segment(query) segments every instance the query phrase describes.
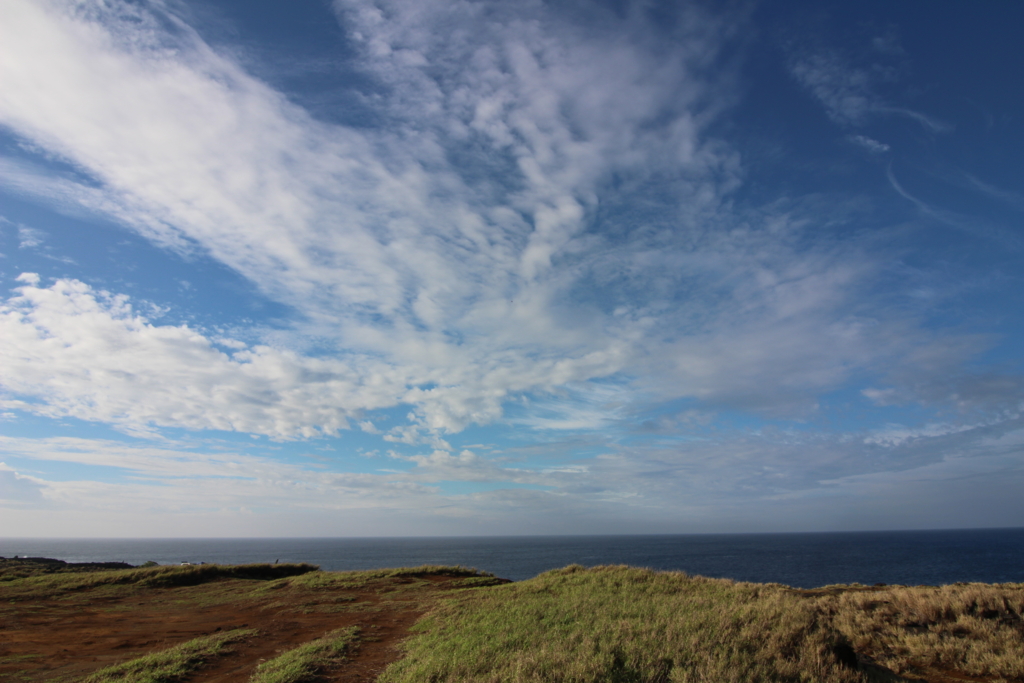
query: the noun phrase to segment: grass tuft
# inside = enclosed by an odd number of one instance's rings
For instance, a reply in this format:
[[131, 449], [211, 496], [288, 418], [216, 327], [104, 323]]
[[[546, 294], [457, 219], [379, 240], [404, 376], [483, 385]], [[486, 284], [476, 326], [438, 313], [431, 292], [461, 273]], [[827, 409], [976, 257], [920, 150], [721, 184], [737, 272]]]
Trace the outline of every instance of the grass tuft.
[[256, 629], [237, 629], [194, 639], [168, 649], [147, 655], [99, 670], [83, 680], [83, 683], [170, 683], [178, 680], [200, 668], [210, 659], [226, 652], [226, 645], [243, 640], [256, 634]]
[[325, 672], [340, 665], [357, 636], [358, 627], [350, 627], [331, 632], [320, 638], [288, 651], [277, 657], [259, 665], [249, 683], [306, 683], [316, 680]]

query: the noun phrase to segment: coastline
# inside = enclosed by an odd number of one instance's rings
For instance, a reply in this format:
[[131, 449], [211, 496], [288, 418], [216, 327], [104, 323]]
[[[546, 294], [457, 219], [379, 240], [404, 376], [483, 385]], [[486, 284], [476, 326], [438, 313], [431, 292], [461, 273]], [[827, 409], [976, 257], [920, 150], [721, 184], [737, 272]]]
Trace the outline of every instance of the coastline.
[[473, 566], [513, 580], [526, 580], [546, 571], [574, 564], [587, 565], [620, 564], [761, 583], [779, 583], [804, 588], [856, 582], [871, 584], [939, 585], [958, 582], [994, 583], [1024, 581], [1024, 529], [957, 529], [953, 530], [762, 534], [687, 534], [631, 536], [532, 536], [385, 538], [31, 539], [0, 539], [0, 555], [10, 557], [15, 554], [52, 557], [72, 562], [119, 560], [138, 565], [150, 560], [169, 565], [185, 561], [236, 564], [282, 561], [315, 564], [331, 572], [429, 564]]

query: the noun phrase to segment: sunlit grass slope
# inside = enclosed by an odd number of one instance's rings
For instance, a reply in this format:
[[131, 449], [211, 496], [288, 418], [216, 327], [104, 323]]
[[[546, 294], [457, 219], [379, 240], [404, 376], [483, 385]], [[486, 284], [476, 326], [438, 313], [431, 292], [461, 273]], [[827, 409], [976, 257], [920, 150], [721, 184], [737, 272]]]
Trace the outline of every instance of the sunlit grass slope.
[[572, 565], [522, 582], [464, 593], [433, 610], [417, 627], [417, 635], [405, 643], [405, 656], [386, 671], [380, 683], [467, 681], [520, 683], [531, 682], [709, 682], [946, 680], [947, 674], [971, 674], [979, 680], [1024, 680], [1024, 585], [966, 585], [939, 587], [837, 587], [805, 592], [774, 584], [750, 584], [619, 566], [588, 569]]
[[439, 608], [418, 626], [419, 635], [407, 642], [406, 656], [389, 668], [380, 680], [385, 683], [436, 681], [574, 682], [693, 681], [855, 681], [861, 678], [842, 658], [852, 655], [837, 632], [819, 621], [813, 601], [797, 599], [780, 586], [739, 583], [625, 567], [584, 568], [572, 565], [523, 582], [476, 591]]

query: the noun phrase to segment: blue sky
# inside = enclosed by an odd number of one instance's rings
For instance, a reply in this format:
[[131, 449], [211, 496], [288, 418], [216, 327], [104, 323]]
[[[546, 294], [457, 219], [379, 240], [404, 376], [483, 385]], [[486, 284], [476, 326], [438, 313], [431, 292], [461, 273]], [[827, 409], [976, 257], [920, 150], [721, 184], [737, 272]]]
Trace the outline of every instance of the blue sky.
[[0, 13], [0, 536], [306, 536], [726, 532], [1022, 526], [1024, 481], [1024, 104], [1019, 86], [1021, 3], [782, 2], [532, 2], [353, 0], [287, 2], [7, 0]]

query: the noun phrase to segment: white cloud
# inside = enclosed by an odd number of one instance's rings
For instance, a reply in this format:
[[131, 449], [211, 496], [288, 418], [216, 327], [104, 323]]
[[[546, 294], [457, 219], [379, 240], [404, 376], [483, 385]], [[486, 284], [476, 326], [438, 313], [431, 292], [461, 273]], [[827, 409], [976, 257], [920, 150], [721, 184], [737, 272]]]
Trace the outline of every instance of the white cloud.
[[[57, 481], [11, 473], [10, 467], [0, 466], [0, 485], [15, 484], [19, 498], [5, 501], [7, 514], [29, 504], [43, 512], [73, 509], [82, 523], [133, 510], [135, 525], [120, 523], [121, 534], [138, 535], [145, 527], [169, 535], [193, 514], [208, 514], [208, 526], [193, 527], [201, 535], [223, 528], [239, 509], [256, 509], [256, 528], [265, 529], [284, 511], [309, 511], [330, 522], [325, 533], [367, 533], [368, 528], [400, 533], [402, 528], [385, 524], [392, 514], [411, 515], [424, 529], [471, 532], [484, 523], [491, 533], [529, 533], [540, 520], [548, 519], [547, 531], [717, 531], [761, 529], [894, 528], [928, 518], [938, 497], [954, 506], [942, 520], [957, 512], [975, 524], [1020, 523], [1019, 491], [1006, 485], [1023, 479], [1024, 426], [1019, 415], [997, 423], [960, 429], [935, 424], [888, 435], [899, 437], [873, 441], [872, 434], [827, 434], [767, 429], [724, 432], [710, 430], [700, 439], [604, 444], [599, 457], [574, 462], [562, 456], [542, 466], [525, 467], [513, 452], [482, 455], [477, 449], [435, 450], [411, 456], [391, 453], [390, 458], [412, 468], [357, 474], [283, 462], [269, 449], [255, 455], [215, 445], [168, 443], [161, 445], [65, 437], [39, 439], [0, 437], [0, 451], [25, 463], [70, 463], [119, 473], [114, 481], [104, 474], [90, 474], [89, 480]], [[444, 495], [437, 482], [536, 487], [547, 489]], [[992, 492], [992, 515], [986, 505], [970, 507], [971, 491]], [[892, 503], [893, 491], [902, 491], [899, 505]], [[880, 509], [892, 515], [887, 521], [876, 513]]]
[[36, 273], [26, 272], [21, 274], [15, 278], [16, 281], [25, 283], [29, 285], [34, 286], [38, 285], [40, 281], [40, 276]]
[[887, 177], [891, 185], [896, 192], [916, 206], [922, 214], [968, 235], [981, 237], [998, 244], [1004, 248], [1016, 251], [1024, 251], [1024, 241], [1015, 230], [1006, 228], [1002, 225], [985, 220], [985, 219], [948, 210], [922, 200], [908, 192], [897, 179], [891, 166], [887, 171]]
[[273, 458], [239, 452], [220, 452], [208, 450], [185, 450], [179, 444], [157, 447], [109, 440], [62, 437], [39, 439], [0, 437], [0, 448], [12, 456], [32, 460], [68, 463], [127, 471], [131, 475], [124, 481], [109, 482], [109, 473], [99, 473], [94, 480], [46, 482], [45, 499], [56, 505], [82, 505], [88, 508], [107, 507], [122, 509], [140, 505], [143, 509], [196, 507], [205, 509], [244, 505], [293, 505], [326, 508], [380, 506], [396, 499], [411, 498], [431, 493], [409, 476], [317, 471], [279, 462]]
[[40, 246], [45, 240], [46, 236], [43, 231], [25, 226], [19, 224], [18, 228], [19, 248], [28, 249], [34, 248]]
[[0, 437], [0, 447], [10, 455], [24, 458], [126, 470], [138, 476], [153, 479], [171, 477], [202, 478], [258, 478], [262, 476], [278, 476], [291, 469], [272, 460], [241, 453], [206, 453], [146, 445], [134, 445], [112, 440], [89, 439], [76, 437], [54, 437], [39, 439]]
[[[855, 303], [878, 269], [857, 246], [803, 239], [817, 226], [783, 211], [738, 213], [726, 201], [742, 176], [736, 151], [707, 135], [707, 125], [730, 97], [706, 73], [724, 39], [723, 25], [689, 7], [668, 41], [637, 10], [624, 25], [598, 13], [581, 26], [540, 5], [510, 6], [454, 2], [339, 2], [335, 5], [360, 54], [357, 65], [371, 81], [364, 98], [384, 122], [374, 129], [324, 124], [214, 49], [160, 4], [9, 0], [0, 11], [0, 123], [75, 169], [56, 173], [41, 163], [3, 161], [0, 180], [12, 190], [113, 217], [167, 248], [204, 251], [297, 312], [290, 328], [274, 335], [275, 343], [244, 347], [193, 328], [153, 325], [123, 298], [65, 279], [45, 289], [32, 279], [3, 308], [5, 384], [8, 407], [106, 422], [139, 432], [163, 426], [244, 431], [283, 439], [331, 434], [379, 408], [410, 405], [413, 417], [384, 436], [387, 441], [448, 447], [439, 434], [496, 421], [510, 396], [557, 396], [558, 389], [614, 376], [616, 388], [602, 406], [685, 397], [792, 415], [813, 411], [817, 391], [838, 386], [854, 372], [882, 369], [929, 340], [904, 317]], [[858, 100], [862, 79], [813, 60], [797, 70], [845, 120], [854, 121], [872, 106]], [[526, 418], [533, 427], [595, 426], [599, 418], [578, 411], [573, 416]], [[316, 359], [301, 353], [309, 338], [327, 341]]]
[[[409, 138], [409, 130], [366, 132], [321, 124], [202, 43], [186, 26], [161, 34], [158, 21], [137, 6], [14, 2], [4, 6], [2, 45], [6, 55], [0, 119], [16, 132], [63, 157], [93, 179], [88, 187], [9, 162], [4, 169], [8, 186], [112, 214], [160, 243], [180, 249], [195, 244], [265, 288], [270, 295], [299, 308], [343, 349], [372, 353], [407, 369], [411, 382], [459, 385], [407, 397], [421, 409], [428, 428], [458, 429], [469, 422], [493, 420], [507, 392], [615, 373], [622, 365], [623, 344], [613, 336], [594, 334], [601, 322], [585, 317], [567, 320], [553, 305], [573, 283], [565, 272], [551, 270], [551, 259], [572, 253], [596, 184], [612, 167], [645, 168], [656, 153], [663, 164], [699, 170], [715, 159], [701, 152], [686, 101], [673, 103], [676, 124], [660, 129], [646, 124], [666, 112], [661, 79], [686, 80], [685, 59], [673, 59], [625, 99], [617, 86], [627, 87], [656, 62], [629, 45], [621, 45], [614, 60], [585, 43], [561, 63], [557, 43], [527, 26], [524, 39], [512, 36], [503, 70], [488, 72], [516, 106], [494, 121], [510, 129], [518, 141], [513, 148], [486, 134], [487, 156], [503, 157], [519, 165], [512, 189], [490, 198], [469, 186], [439, 157], [438, 132]], [[436, 125], [466, 130], [482, 99]], [[564, 121], [551, 97], [562, 100], [575, 114]], [[465, 64], [456, 78], [471, 78], [477, 70]], [[538, 51], [554, 61], [549, 68], [538, 62]], [[631, 139], [642, 129], [649, 130], [647, 142]], [[584, 124], [583, 141], [571, 131]]]
[[592, 383], [582, 386], [564, 386], [556, 393], [525, 402], [524, 415], [508, 419], [511, 424], [525, 426], [535, 430], [565, 430], [598, 431], [623, 417], [623, 399], [630, 393], [620, 386]]
[[381, 434], [382, 432], [374, 425], [372, 421], [368, 420], [365, 420], [358, 423], [361, 430], [364, 432], [372, 434]]
[[[394, 427], [384, 440], [451, 449], [435, 432], [440, 429], [455, 430], [470, 421], [486, 423], [501, 415], [501, 401], [511, 392], [569, 385], [568, 402], [554, 396], [532, 404], [530, 415], [515, 421], [534, 428], [583, 429], [604, 424], [636, 397], [636, 385], [578, 385], [575, 363], [508, 357], [495, 359], [492, 367], [449, 368], [448, 384], [424, 390], [417, 385], [437, 370], [389, 365], [374, 357], [314, 358], [266, 346], [227, 345], [186, 326], [155, 325], [134, 311], [128, 298], [94, 290], [75, 280], [60, 280], [44, 288], [34, 274], [25, 274], [16, 294], [0, 307], [0, 327], [6, 342], [0, 350], [7, 392], [6, 407], [110, 423], [138, 432], [161, 426], [242, 431], [286, 439], [336, 433], [356, 418], [364, 431], [377, 431], [363, 412], [405, 404], [415, 406], [424, 417], [410, 414], [410, 424]], [[777, 296], [753, 319], [677, 340], [644, 391], [653, 398], [688, 395], [714, 400], [745, 400], [777, 406], [789, 394], [799, 397], [809, 390], [841, 383], [847, 371], [837, 358], [862, 366], [899, 353], [914, 342], [894, 329], [884, 347], [876, 325], [869, 326], [870, 337], [856, 320], [822, 323], [820, 314], [806, 315], [824, 304], [817, 298], [828, 289], [816, 276], [792, 295]]]
[[921, 427], [911, 428], [900, 425], [889, 425], [882, 429], [876, 430], [869, 436], [864, 439], [865, 443], [889, 446], [897, 446], [914, 439], [942, 436], [975, 429], [978, 425], [961, 425], [932, 423]]
[[[0, 452], [16, 458], [116, 470], [106, 481], [48, 481], [0, 467], [0, 490], [23, 502], [110, 512], [149, 510], [148, 523], [187, 514], [267, 506], [356, 519], [365, 510], [411, 512], [403, 521], [447, 517], [521, 534], [537, 519], [566, 530], [680, 530], [679, 519], [707, 531], [790, 516], [789, 527], [856, 523], [805, 514], [807, 500], [858, 491], [891, 494], [887, 481], [952, 492], [959, 476], [991, 482], [1019, 475], [1021, 379], [1008, 375], [966, 375], [958, 369], [992, 340], [937, 331], [925, 308], [899, 301], [887, 260], [830, 198], [781, 199], [758, 210], [730, 201], [745, 174], [738, 152], [708, 133], [735, 94], [717, 56], [729, 33], [726, 24], [683, 2], [676, 27], [653, 26], [641, 2], [620, 17], [561, 5], [443, 0], [335, 0], [334, 8], [354, 47], [360, 101], [375, 123], [349, 126], [321, 121], [214, 48], [159, 2], [8, 0], [0, 5], [0, 123], [22, 143], [19, 159], [0, 159], [0, 185], [63, 211], [111, 217], [167, 249], [205, 254], [243, 276], [290, 312], [274, 331], [159, 325], [152, 304], [73, 279], [49, 280], [27, 272], [0, 308], [0, 410], [105, 422], [133, 435], [160, 437], [162, 427], [236, 431], [282, 439], [323, 437], [353, 426], [401, 450], [387, 452], [395, 471], [339, 472], [345, 449], [307, 469], [274, 457], [259, 438], [230, 454], [170, 443], [0, 438]], [[945, 125], [880, 95], [894, 74], [823, 52], [794, 58], [791, 72], [843, 127], [863, 126], [878, 116], [902, 115], [937, 133]], [[724, 427], [717, 416], [766, 415], [815, 421], [824, 392], [875, 382], [860, 395], [882, 406], [917, 402], [951, 411], [925, 424], [839, 433]], [[527, 446], [463, 447], [451, 433], [504, 418]], [[551, 488], [445, 496], [437, 483], [450, 482]], [[964, 218], [939, 211], [906, 193], [890, 172], [892, 186], [930, 215], [967, 229]], [[867, 135], [850, 135], [848, 141], [878, 155], [890, 147]], [[977, 189], [1017, 207], [1020, 197], [970, 179]], [[18, 233], [25, 248], [42, 246], [40, 233]], [[899, 58], [898, 45], [886, 38], [877, 49]], [[202, 277], [181, 285], [202, 298]]]
[[878, 141], [863, 135], [856, 135], [854, 136], [850, 136], [850, 141], [864, 148], [868, 151], [874, 154], [882, 154], [890, 149], [889, 145]]
[[416, 464], [416, 469], [411, 472], [411, 476], [421, 481], [443, 481], [551, 484], [553, 480], [548, 474], [519, 469], [501, 467], [492, 460], [480, 456], [465, 448], [457, 456], [446, 450], [436, 450], [428, 455], [417, 455], [404, 458]]
[[352, 412], [389, 405], [404, 391], [401, 384], [386, 385], [382, 375], [371, 389], [361, 377], [340, 361], [310, 359], [262, 346], [236, 351], [230, 355], [216, 349], [210, 340], [187, 326], [155, 326], [133, 311], [127, 297], [98, 292], [75, 280], [59, 280], [47, 288], [37, 287], [38, 277], [28, 274], [20, 279], [28, 283], [0, 308], [0, 326], [5, 343], [2, 347], [3, 383], [11, 394], [39, 398], [41, 403], [7, 398], [6, 405], [53, 416], [68, 416], [111, 423], [130, 430], [161, 426], [242, 431], [286, 438], [336, 432], [347, 425]]
[[877, 106], [875, 98], [871, 91], [872, 78], [869, 73], [862, 70], [850, 68], [835, 55], [815, 54], [796, 60], [791, 67], [791, 71], [798, 81], [812, 92], [815, 97], [823, 104], [830, 118], [839, 123], [849, 125], [861, 125]]
[[306, 510], [336, 521], [332, 533], [343, 527], [353, 534], [366, 534], [369, 527], [357, 528], [346, 515], [358, 514], [361, 524], [379, 525], [380, 519], [396, 513], [413, 514], [425, 521], [472, 514], [478, 506], [486, 507], [486, 501], [468, 500], [463, 496], [443, 496], [434, 484], [439, 481], [532, 483], [552, 478], [524, 470], [502, 468], [465, 450], [458, 455], [442, 452], [400, 459], [415, 465], [408, 471], [377, 471], [373, 473], [323, 471], [318, 464], [310, 468], [279, 462], [270, 452], [260, 455], [178, 443], [161, 447], [110, 440], [61, 437], [38, 439], [0, 437], [0, 451], [23, 461], [54, 464], [71, 463], [89, 468], [88, 479], [51, 481], [19, 474], [0, 463], [0, 501], [7, 514], [29, 502], [41, 512], [74, 510], [83, 523], [110, 514], [130, 512], [135, 523], [117, 525], [129, 534], [176, 527], [176, 521], [198, 514], [208, 514], [210, 527], [195, 526], [198, 535], [208, 535], [240, 509], [255, 510], [261, 529], [277, 516]]
[[0, 462], [0, 504], [16, 504], [36, 502], [42, 499], [42, 491], [44, 484], [38, 479], [20, 474], [8, 466], [4, 462]]
[[[852, 66], [841, 56], [835, 53], [824, 51], [799, 55], [791, 60], [790, 72], [823, 106], [830, 119], [843, 126], [863, 126], [873, 117], [892, 115], [905, 117], [915, 121], [932, 133], [947, 133], [953, 129], [949, 124], [907, 107], [895, 106], [877, 93], [877, 86], [883, 82], [896, 80], [896, 76], [892, 69], [875, 64], [862, 68]], [[863, 136], [856, 136], [853, 141], [877, 152], [876, 142]]]
[[[187, 26], [134, 4], [6, 3], [0, 38], [5, 53], [0, 119], [17, 133], [66, 160], [91, 180], [85, 185], [12, 160], [4, 163], [4, 180], [13, 189], [110, 214], [162, 244], [184, 250], [195, 244], [308, 316], [316, 331], [337, 339], [339, 349], [381, 358], [383, 393], [416, 406], [425, 428], [454, 430], [495, 419], [507, 394], [613, 374], [627, 361], [627, 344], [618, 333], [606, 334], [596, 310], [566, 317], [568, 291], [576, 284], [570, 271], [552, 268], [553, 259], [579, 259], [591, 240], [581, 234], [598, 185], [615, 172], [684, 174], [680, 198], [714, 202], [721, 158], [698, 138], [699, 125], [689, 107], [705, 89], [687, 65], [714, 43], [702, 36], [674, 55], [650, 55], [638, 41], [624, 41], [609, 53], [602, 41], [573, 40], [531, 21], [513, 23], [504, 35], [466, 35], [462, 44], [430, 38], [403, 6], [394, 15], [398, 25], [380, 25], [369, 52], [390, 55], [367, 64], [378, 76], [440, 62], [453, 71], [446, 77], [407, 91], [441, 99], [414, 109], [425, 116], [374, 132], [323, 125], [204, 44]], [[194, 408], [163, 412], [132, 407], [141, 394], [113, 396], [108, 411], [103, 393], [139, 380], [135, 373], [87, 391], [85, 382], [72, 382], [90, 397], [79, 401], [63, 388], [53, 411], [128, 421], [239, 428], [279, 435], [333, 430], [345, 423], [341, 413], [314, 419], [309, 427], [236, 417], [202, 417], [206, 400], [189, 399]], [[443, 158], [442, 147], [468, 135], [485, 146], [480, 162], [513, 165], [509, 178], [484, 176], [476, 188]], [[419, 17], [434, 22], [448, 11], [440, 5], [421, 10]], [[133, 333], [190, 334], [131, 324]], [[12, 378], [16, 390], [31, 393], [28, 378]], [[484, 66], [456, 61], [465, 55], [485, 62]], [[391, 32], [394, 49], [378, 45]]]

